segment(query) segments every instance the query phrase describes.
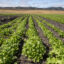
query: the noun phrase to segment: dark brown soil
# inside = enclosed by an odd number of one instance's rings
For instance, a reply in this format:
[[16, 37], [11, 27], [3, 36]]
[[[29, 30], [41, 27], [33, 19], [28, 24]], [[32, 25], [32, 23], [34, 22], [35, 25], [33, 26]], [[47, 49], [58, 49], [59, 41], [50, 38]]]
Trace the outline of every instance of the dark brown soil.
[[17, 58], [17, 59], [13, 60], [11, 64], [14, 64], [17, 60], [19, 57], [21, 57], [22, 49], [24, 42], [22, 39], [19, 45], [19, 49], [16, 54], [13, 55], [18, 57]]
[[50, 27], [44, 23], [44, 24], [46, 27], [47, 28], [53, 33], [55, 37], [56, 37], [64, 42], [64, 38], [61, 38], [57, 32], [55, 31]]
[[[45, 37], [42, 30], [41, 29], [38, 25], [36, 21], [33, 19], [35, 26], [36, 30], [37, 29], [39, 37], [43, 40], [42, 41], [43, 44], [46, 48], [46, 52], [43, 57], [43, 61], [42, 59], [39, 63], [35, 63], [31, 61], [29, 61], [27, 57], [22, 55], [21, 52], [22, 54], [22, 48], [24, 43], [24, 39], [27, 39], [28, 38], [25, 33], [22, 40], [22, 42], [20, 42], [19, 49], [18, 53], [17, 54], [18, 59], [16, 60], [18, 64], [46, 64], [46, 59], [47, 61], [49, 50], [50, 52], [50, 47], [51, 45], [49, 43], [48, 38]], [[44, 24], [46, 27], [47, 28], [50, 30], [51, 30], [51, 33], [52, 31], [55, 36], [63, 41], [64, 41], [63, 39], [61, 39], [57, 33], [58, 32], [56, 32], [51, 28], [45, 24]], [[28, 23], [28, 19], [27, 18], [26, 30], [26, 32], [29, 27]]]
[[48, 39], [44, 36], [43, 32], [39, 26], [38, 26], [37, 22], [33, 19], [35, 24], [35, 28], [37, 29], [39, 35], [42, 40], [43, 44], [46, 48], [46, 52], [43, 57], [43, 61], [42, 59], [41, 62], [38, 64], [45, 64], [46, 62], [47, 57], [48, 58], [49, 49], [50, 45]]
[[[4, 37], [2, 38], [6, 39], [10, 38], [13, 33], [9, 33], [9, 35], [4, 35]], [[14, 30], [14, 32], [16, 32], [16, 28], [12, 30]], [[24, 20], [24, 17], [23, 17], [21, 21]], [[12, 27], [8, 27], [8, 29], [10, 28]], [[13, 25], [15, 25], [14, 23]], [[6, 28], [5, 27], [5, 29], [6, 29]]]
[[[6, 17], [0, 16], [0, 25], [8, 23], [10, 21], [14, 20], [15, 18], [17, 18], [17, 16], [12, 16], [10, 17], [10, 16], [6, 16]], [[8, 18], [9, 17], [9, 18]]]
[[44, 36], [43, 32], [39, 26], [38, 25], [36, 21], [34, 19], [35, 27], [37, 30], [40, 37], [44, 43], [45, 45], [49, 47], [50, 46], [48, 42], [48, 39]]
[[29, 15], [28, 17], [26, 27], [27, 30], [29, 27], [28, 23], [29, 21]]
[[[18, 50], [17, 50], [16, 54], [13, 55], [17, 57], [17, 59], [14, 59], [11, 64], [15, 64], [13, 63], [18, 62], [18, 64], [22, 63], [21, 62], [21, 58], [20, 60], [21, 57], [22, 49], [24, 42], [24, 38], [26, 38], [25, 33], [21, 36], [21, 43], [20, 41], [18, 48], [20, 49]], [[24, 19], [25, 18], [21, 19], [24, 20]], [[27, 26], [27, 25], [26, 24], [26, 26]], [[23, 57], [22, 58], [23, 60]]]
[[31, 61], [29, 61], [27, 57], [22, 55], [21, 55], [19, 59], [18, 60], [18, 64], [36, 64], [34, 63]]
[[[31, 62], [30, 60], [29, 62], [27, 57], [22, 55], [22, 54], [20, 54], [17, 60], [17, 63], [20, 64], [32, 64]], [[29, 18], [28, 16], [26, 27], [26, 32], [28, 28], [29, 28], [28, 23]], [[25, 33], [22, 39], [23, 39], [23, 40], [28, 38]], [[23, 46], [20, 45], [20, 47], [23, 47]], [[22, 53], [22, 48], [21, 49], [21, 53]]]
[[[42, 30], [38, 27], [37, 23], [34, 21], [35, 23], [35, 28], [37, 29], [38, 33], [42, 40], [44, 45], [46, 46], [47, 50], [43, 58], [45, 59], [40, 61], [42, 62], [38, 63], [35, 63], [31, 61], [29, 61], [27, 57], [22, 55], [20, 56], [17, 62], [19, 63], [17, 64], [45, 64], [46, 58], [48, 57], [49, 47], [50, 45], [48, 43], [48, 39], [47, 38], [43, 36]], [[29, 27], [27, 22], [26, 29], [30, 28]], [[24, 39], [26, 38], [25, 36]]]
[[[58, 39], [62, 40], [64, 42], [64, 38], [61, 38], [60, 35], [50, 27], [48, 25], [44, 23], [45, 26], [47, 27], [48, 29], [51, 30], [52, 33], [54, 34]], [[50, 22], [48, 21], [49, 23], [53, 24], [53, 23], [51, 23], [51, 21]], [[56, 25], [58, 25], [57, 28], [59, 25], [57, 24]], [[62, 29], [64, 29], [62, 26]], [[54, 25], [55, 26], [55, 24]], [[42, 18], [42, 17], [41, 17]], [[47, 21], [47, 20], [46, 20]], [[55, 22], [55, 21], [54, 21]], [[61, 24], [60, 25], [61, 25]], [[63, 26], [63, 25], [62, 25]], [[61, 29], [61, 28], [60, 29]]]
[[45, 18], [40, 16], [42, 18], [48, 22], [49, 22], [55, 26], [59, 28], [64, 31], [64, 24], [62, 24], [58, 22]]

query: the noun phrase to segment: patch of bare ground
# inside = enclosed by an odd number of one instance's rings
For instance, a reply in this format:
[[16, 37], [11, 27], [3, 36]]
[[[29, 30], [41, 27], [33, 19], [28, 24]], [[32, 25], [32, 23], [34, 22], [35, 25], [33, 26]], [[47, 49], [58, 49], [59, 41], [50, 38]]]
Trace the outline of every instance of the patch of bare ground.
[[0, 16], [0, 25], [6, 24], [7, 23], [17, 18], [17, 16], [13, 16], [8, 18], [9, 17], [6, 17]]
[[42, 17], [40, 17], [44, 19], [42, 20], [45, 20], [50, 23], [64, 31], [64, 24], [62, 24], [58, 22], [52, 20]]
[[33, 19], [35, 26], [36, 30], [37, 29], [39, 37], [43, 40], [42, 41], [43, 44], [46, 48], [46, 52], [43, 57], [43, 60], [39, 61], [41, 62], [37, 64], [46, 64], [46, 59], [48, 58], [48, 54], [50, 50], [49, 48], [50, 46], [48, 39], [48, 38], [45, 37], [42, 30], [41, 29], [38, 25], [36, 21]]

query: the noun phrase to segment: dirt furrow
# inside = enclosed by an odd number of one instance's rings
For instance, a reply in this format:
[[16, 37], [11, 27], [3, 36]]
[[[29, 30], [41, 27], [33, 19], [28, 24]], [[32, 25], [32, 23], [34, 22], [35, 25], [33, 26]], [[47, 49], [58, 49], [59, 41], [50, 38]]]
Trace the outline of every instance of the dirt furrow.
[[11, 17], [8, 19], [8, 17], [6, 18], [1, 19], [0, 21], [0, 25], [6, 24], [7, 23], [17, 18], [17, 16], [13, 17], [15, 16]]
[[[59, 34], [46, 24], [44, 22], [44, 24], [46, 27], [47, 28], [50, 30], [51, 30], [51, 31], [55, 36], [56, 37], [64, 42], [64, 38], [61, 38]], [[42, 22], [41, 20], [40, 22]]]
[[[22, 48], [21, 48], [21, 53], [19, 57], [18, 60], [17, 60], [18, 64], [33, 64], [30, 61], [28, 61], [28, 58], [26, 56], [22, 55]], [[28, 25], [28, 19], [29, 19], [29, 16], [27, 20], [27, 24], [26, 24], [26, 31], [27, 31], [28, 28], [29, 28], [29, 25]], [[24, 40], [27, 39], [27, 37], [26, 34], [24, 34], [22, 39]], [[22, 45], [19, 46], [24, 47]], [[24, 42], [23, 43], [24, 44]], [[26, 33], [26, 32], [25, 32]]]
[[64, 31], [64, 24], [62, 24], [58, 22], [45, 18], [40, 16], [42, 19], [47, 21], [48, 22], [49, 22], [55, 26], [59, 28]]
[[35, 27], [37, 30], [39, 35], [42, 40], [43, 43], [46, 48], [46, 52], [43, 58], [43, 60], [40, 60], [42, 61], [38, 64], [45, 64], [46, 60], [48, 57], [49, 49], [50, 45], [48, 40], [49, 39], [45, 37], [42, 30], [41, 29], [38, 25], [36, 21], [33, 19], [34, 23], [35, 23]]
[[46, 27], [47, 28], [52, 32], [55, 36], [56, 37], [64, 42], [64, 38], [61, 38], [59, 34], [50, 27], [44, 23], [44, 24]]

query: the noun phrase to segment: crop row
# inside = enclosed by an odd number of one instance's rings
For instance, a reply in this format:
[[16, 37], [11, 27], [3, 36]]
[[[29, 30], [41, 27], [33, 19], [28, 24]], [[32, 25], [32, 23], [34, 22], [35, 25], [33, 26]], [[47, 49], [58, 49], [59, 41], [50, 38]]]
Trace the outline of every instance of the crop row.
[[41, 15], [45, 18], [50, 19], [60, 23], [64, 24], [64, 18], [60, 18], [60, 16], [58, 17], [54, 15]]
[[[53, 33], [44, 26], [43, 20], [39, 19], [39, 20], [36, 18], [35, 18], [37, 23], [38, 23], [39, 26], [42, 30], [44, 34], [49, 40], [49, 42], [51, 45], [50, 49], [52, 49], [49, 53], [49, 57], [47, 59], [46, 64], [63, 64], [64, 62], [64, 53], [63, 49], [64, 51], [64, 46], [63, 42], [54, 36]], [[41, 21], [43, 22], [40, 22]]]
[[17, 27], [21, 22], [23, 18], [24, 17], [17, 19], [15, 24], [14, 22], [14, 26], [13, 24], [10, 28], [7, 28], [3, 29], [5, 30], [1, 29], [0, 34], [0, 45], [7, 39], [11, 37], [9, 36], [13, 36], [12, 35], [15, 31]]
[[64, 38], [64, 31], [63, 31], [60, 29], [54, 26], [54, 25], [40, 18], [42, 20], [43, 20], [43, 23], [47, 24], [47, 25], [57, 32], [58, 32], [59, 36], [63, 38]]
[[45, 46], [43, 45], [42, 41], [39, 36], [37, 31], [34, 25], [34, 23], [31, 16], [30, 15], [29, 22], [29, 28], [26, 33], [26, 34], [28, 37], [28, 38], [25, 42], [23, 47], [22, 54], [28, 57], [28, 59], [33, 61], [34, 62], [40, 62], [41, 59], [43, 59], [43, 55], [45, 54], [46, 50]]
[[22, 36], [25, 30], [25, 26], [27, 22], [27, 16], [19, 25], [16, 30], [16, 32], [14, 32], [10, 38], [6, 40], [2, 46], [0, 48], [0, 64], [11, 64], [12, 62], [16, 57], [15, 55], [19, 49], [19, 46], [18, 48], [20, 41], [21, 43], [22, 37]]
[[3, 29], [13, 26], [14, 22], [15, 24], [16, 22], [19, 18], [17, 18], [11, 21], [6, 24], [1, 25], [0, 27], [0, 31]]
[[[48, 56], [46, 60], [46, 64], [63, 64], [64, 62], [64, 50], [63, 52], [64, 48], [64, 43], [60, 40], [54, 36], [54, 35], [44, 24], [44, 23], [48, 25], [50, 27], [57, 32], [58, 32], [59, 35], [64, 38], [64, 32], [60, 29], [56, 27], [50, 23], [47, 22], [38, 16], [35, 15], [30, 16], [30, 15], [26, 15], [24, 16], [20, 18], [17, 18], [14, 20], [8, 23], [9, 24], [4, 24], [0, 26], [0, 46], [1, 44], [0, 49], [0, 64], [12, 64], [12, 63], [16, 58], [17, 60], [17, 54], [19, 50], [19, 46], [21, 42], [22, 44], [22, 40], [24, 39], [24, 43], [23, 41], [24, 44], [22, 50], [22, 55], [26, 56], [27, 57], [29, 58], [26, 60], [32, 61], [36, 63], [40, 62], [40, 60], [44, 60], [43, 58], [46, 53], [46, 47], [43, 43], [40, 37], [39, 36], [38, 31], [35, 27], [35, 25], [33, 20], [34, 18], [36, 23], [37, 21], [38, 27], [40, 27], [42, 31], [42, 32], [46, 38], [48, 38], [50, 46], [51, 44], [50, 48], [49, 46], [50, 50], [48, 54], [47, 52]], [[27, 21], [28, 16], [29, 16], [28, 29], [26, 27]], [[23, 37], [26, 35], [27, 37], [25, 40]], [[23, 19], [25, 17], [24, 21]], [[33, 16], [33, 18], [31, 17]], [[25, 30], [27, 29], [27, 31]]]

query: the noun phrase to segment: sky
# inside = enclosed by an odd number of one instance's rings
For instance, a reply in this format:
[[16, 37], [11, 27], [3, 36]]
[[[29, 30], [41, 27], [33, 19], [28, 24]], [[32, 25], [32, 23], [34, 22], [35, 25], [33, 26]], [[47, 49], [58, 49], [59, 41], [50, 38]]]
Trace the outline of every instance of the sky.
[[17, 6], [24, 7], [36, 7], [41, 8], [54, 7], [64, 7], [64, 0], [0, 0], [0, 7], [19, 7]]

